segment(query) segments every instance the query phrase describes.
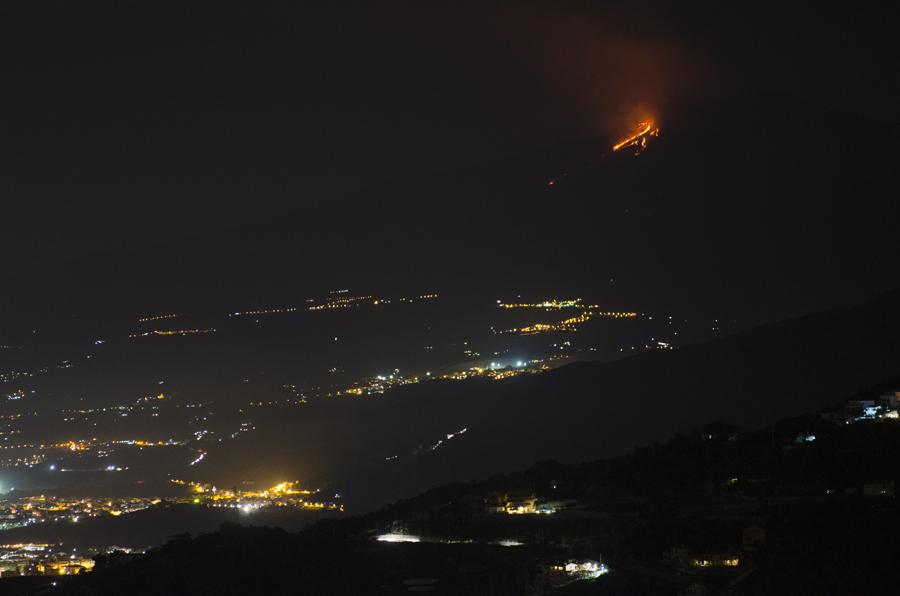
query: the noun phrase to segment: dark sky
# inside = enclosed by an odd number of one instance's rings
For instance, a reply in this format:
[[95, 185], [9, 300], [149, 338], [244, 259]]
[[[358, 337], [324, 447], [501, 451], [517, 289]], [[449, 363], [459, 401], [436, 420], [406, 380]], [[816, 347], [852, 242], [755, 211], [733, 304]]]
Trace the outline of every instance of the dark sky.
[[202, 229], [224, 229], [249, 219], [336, 198], [386, 181], [465, 167], [561, 141], [595, 137], [612, 139], [647, 114], [662, 120], [680, 104], [704, 97], [727, 96], [761, 85], [835, 110], [896, 122], [898, 55], [895, 11], [873, 2], [815, 3], [549, 2], [351, 3], [56, 2], [6, 2], [0, 10], [0, 191], [3, 206], [0, 279], [43, 268], [93, 251], [181, 236]]

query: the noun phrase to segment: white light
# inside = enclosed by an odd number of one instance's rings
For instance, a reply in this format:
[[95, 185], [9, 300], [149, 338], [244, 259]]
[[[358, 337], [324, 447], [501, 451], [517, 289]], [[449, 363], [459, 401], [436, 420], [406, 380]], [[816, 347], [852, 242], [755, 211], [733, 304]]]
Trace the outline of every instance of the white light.
[[377, 541], [396, 542], [413, 542], [417, 543], [420, 542], [420, 538], [416, 536], [400, 534], [385, 534], [377, 537]]

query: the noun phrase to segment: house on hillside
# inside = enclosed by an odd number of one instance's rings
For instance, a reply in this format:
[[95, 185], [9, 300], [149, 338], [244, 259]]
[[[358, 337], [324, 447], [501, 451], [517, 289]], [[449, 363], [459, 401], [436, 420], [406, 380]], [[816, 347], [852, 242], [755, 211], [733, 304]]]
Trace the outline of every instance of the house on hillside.
[[543, 561], [540, 566], [540, 581], [547, 583], [554, 583], [564, 581], [569, 578], [566, 571], [567, 558], [557, 556]]
[[690, 560], [690, 564], [695, 567], [734, 567], [738, 566], [740, 562], [740, 558], [736, 555], [724, 552], [707, 552]]
[[863, 415], [861, 418], [869, 420], [875, 419], [883, 410], [881, 406], [868, 406], [863, 409]]
[[882, 481], [880, 482], [868, 482], [863, 484], [863, 494], [867, 497], [885, 497], [892, 498], [895, 496], [894, 487], [894, 481]]
[[507, 494], [506, 512], [513, 514], [535, 513], [535, 503], [537, 499], [533, 492], [518, 491], [514, 491]]
[[744, 548], [756, 548], [765, 544], [766, 540], [766, 530], [764, 527], [757, 525], [752, 525], [743, 529], [742, 536], [742, 544]]
[[590, 559], [578, 558], [572, 558], [567, 560], [566, 565], [566, 572], [570, 577], [579, 578], [597, 577], [606, 571], [605, 567], [599, 561]]
[[606, 568], [598, 560], [579, 558], [569, 558], [557, 556], [544, 561], [541, 566], [540, 580], [547, 583], [552, 583], [564, 581], [568, 579], [588, 578], [597, 577], [606, 572]]
[[78, 564], [70, 564], [62, 567], [62, 574], [67, 575], [75, 575], [86, 572], [88, 568], [82, 565]]
[[854, 420], [865, 416], [865, 409], [875, 407], [875, 400], [850, 400], [844, 403], [844, 416], [846, 420]]
[[879, 396], [878, 400], [878, 404], [887, 409], [895, 409], [898, 404], [898, 399], [900, 399], [900, 392], [894, 392], [892, 393], [887, 393]]
[[502, 495], [496, 492], [494, 492], [484, 498], [484, 510], [485, 514], [504, 513], [506, 510], [506, 504], [507, 500], [505, 495]]

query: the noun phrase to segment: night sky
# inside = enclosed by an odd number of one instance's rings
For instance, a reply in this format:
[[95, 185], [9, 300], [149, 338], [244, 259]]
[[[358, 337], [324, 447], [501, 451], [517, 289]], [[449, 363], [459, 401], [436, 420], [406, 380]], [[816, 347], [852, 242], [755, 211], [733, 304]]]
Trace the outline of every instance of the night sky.
[[342, 198], [389, 181], [461, 169], [568, 140], [617, 138], [641, 117], [676, 118], [680, 107], [702, 98], [727, 98], [754, 88], [771, 88], [830, 109], [872, 119], [896, 122], [898, 56], [895, 13], [882, 2], [756, 2], [735, 6], [714, 2], [511, 2], [271, 3], [55, 2], [5, 2], [0, 10], [0, 195], [3, 199], [0, 279], [40, 270], [93, 252], [175, 238], [206, 230], [223, 230], [254, 218]]

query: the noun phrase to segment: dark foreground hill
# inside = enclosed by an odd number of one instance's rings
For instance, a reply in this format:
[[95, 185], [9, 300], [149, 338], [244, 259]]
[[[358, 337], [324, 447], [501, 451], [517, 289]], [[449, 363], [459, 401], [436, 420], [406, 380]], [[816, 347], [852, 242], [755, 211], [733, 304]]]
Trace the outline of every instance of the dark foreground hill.
[[[318, 524], [305, 532], [323, 539], [329, 535], [363, 536], [377, 528], [420, 536], [450, 536], [458, 540], [515, 540], [530, 545], [565, 547], [569, 556], [601, 557], [615, 571], [626, 571], [625, 586], [600, 585], [573, 593], [683, 594], [687, 584], [702, 583], [711, 594], [894, 594], [899, 577], [893, 561], [900, 552], [895, 537], [900, 525], [900, 510], [893, 495], [900, 465], [882, 456], [900, 448], [900, 423], [890, 418], [851, 422], [830, 420], [811, 412], [751, 432], [718, 421], [679, 435], [663, 444], [640, 447], [626, 456], [567, 466], [554, 461], [539, 462], [522, 471], [494, 475], [484, 482], [447, 484], [365, 516]], [[549, 515], [522, 516], [490, 513], [487, 508], [523, 491], [536, 497], [536, 508], [555, 511]], [[723, 553], [736, 562], [732, 567], [703, 566], [666, 557], [675, 547], [701, 560]], [[871, 398], [887, 389], [900, 389], [900, 378], [894, 378], [865, 393]], [[743, 531], [756, 526], [755, 539]]]
[[[900, 448], [900, 421], [888, 418], [844, 424], [809, 413], [758, 430], [743, 431], [719, 421], [679, 435], [664, 444], [641, 447], [624, 456], [570, 466], [544, 460], [520, 472], [493, 475], [483, 482], [453, 482], [363, 516], [318, 522], [292, 534], [279, 528], [244, 527], [226, 523], [210, 534], [172, 537], [167, 543], [126, 564], [113, 564], [116, 556], [97, 555], [95, 571], [87, 576], [60, 579], [57, 594], [402, 594], [421, 584], [440, 594], [683, 594], [686, 586], [702, 584], [709, 594], [893, 594], [898, 580], [896, 531], [900, 528], [900, 510], [892, 496], [900, 466], [882, 456]], [[556, 587], [542, 579], [542, 568], [561, 557], [602, 560], [613, 573]], [[523, 491], [537, 498], [537, 508], [554, 511], [548, 515], [509, 515], [486, 508], [507, 502], [507, 495]], [[864, 487], [874, 481], [891, 489], [889, 495], [875, 495]], [[43, 592], [3, 579], [23, 595]], [[395, 544], [373, 540], [384, 535], [416, 542]], [[729, 565], [699, 564], [718, 556], [728, 558]], [[673, 548], [688, 554], [685, 560], [668, 560]], [[898, 387], [900, 377], [879, 388]]]

